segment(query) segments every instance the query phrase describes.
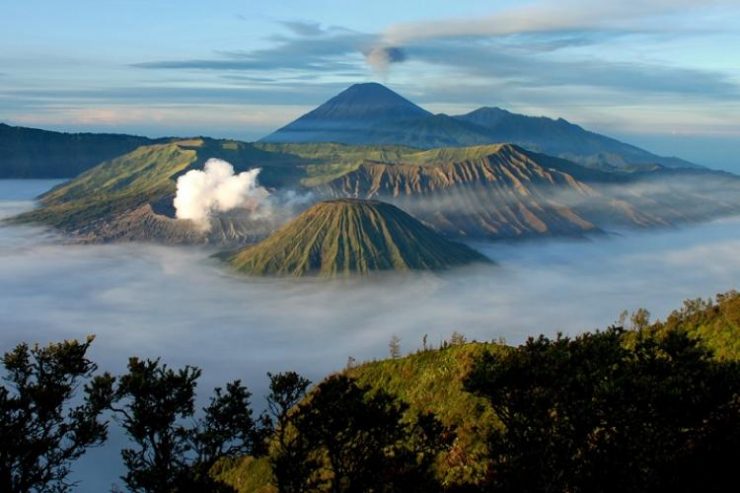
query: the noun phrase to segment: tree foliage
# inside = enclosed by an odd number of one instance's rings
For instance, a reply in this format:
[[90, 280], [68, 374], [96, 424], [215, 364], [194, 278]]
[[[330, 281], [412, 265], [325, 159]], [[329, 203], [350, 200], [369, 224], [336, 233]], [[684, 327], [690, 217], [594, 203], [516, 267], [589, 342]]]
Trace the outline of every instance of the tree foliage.
[[[71, 464], [90, 448], [102, 444], [107, 436], [107, 423], [101, 416], [112, 398], [112, 378], [108, 375], [94, 376], [97, 366], [86, 357], [94, 337], [89, 337], [85, 342], [67, 341], [42, 347], [21, 344], [3, 355], [2, 362], [5, 372], [0, 392], [0, 491], [11, 493], [42, 492], [68, 492], [75, 486], [67, 480]], [[80, 396], [77, 391], [84, 385]]]
[[293, 471], [294, 477], [283, 477], [285, 470], [275, 469], [279, 485], [290, 484], [290, 490], [281, 487], [280, 491], [375, 492], [410, 492], [419, 491], [432, 492], [438, 489], [432, 468], [435, 458], [445, 444], [443, 428], [433, 416], [423, 415], [414, 423], [407, 423], [403, 419], [406, 406], [383, 391], [369, 393], [345, 375], [335, 375], [322, 382], [311, 394], [307, 400], [298, 405], [290, 417], [290, 423], [294, 430], [293, 442], [289, 448], [294, 454], [291, 459], [303, 465], [300, 471]]
[[560, 336], [553, 340], [541, 336], [508, 353], [482, 356], [466, 382], [468, 390], [488, 399], [505, 427], [490, 436], [491, 474], [490, 491], [567, 491], [572, 492], [627, 491], [712, 491], [734, 473], [728, 463], [740, 446], [740, 381], [737, 363], [719, 363], [700, 343], [681, 331], [670, 331], [660, 338], [641, 333], [630, 347], [625, 344], [624, 329], [612, 328], [603, 332], [587, 333], [573, 339]]
[[196, 419], [195, 392], [197, 381], [201, 374], [199, 369], [189, 366], [175, 371], [156, 360], [141, 360], [133, 358], [129, 360], [128, 373], [120, 377], [115, 395], [117, 404], [114, 408], [123, 428], [136, 446], [122, 450], [122, 457], [127, 470], [123, 479], [130, 491], [146, 493], [161, 493], [228, 490], [223, 485], [217, 484], [208, 474], [218, 459], [249, 454], [253, 448], [255, 428], [249, 401], [251, 394], [239, 381], [227, 384], [225, 391], [217, 388], [208, 406], [203, 409], [203, 416]]

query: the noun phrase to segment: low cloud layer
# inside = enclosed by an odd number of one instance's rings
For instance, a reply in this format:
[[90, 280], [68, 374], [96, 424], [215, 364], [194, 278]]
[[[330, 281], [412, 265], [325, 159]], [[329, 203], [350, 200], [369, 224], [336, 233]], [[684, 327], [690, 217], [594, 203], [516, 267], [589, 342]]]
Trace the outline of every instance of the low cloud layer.
[[224, 160], [212, 158], [205, 163], [203, 170], [191, 170], [177, 179], [177, 189], [173, 204], [176, 211], [176, 217], [193, 221], [199, 229], [206, 231], [210, 229], [210, 219], [214, 214], [226, 212], [239, 208], [256, 217], [267, 214], [269, 192], [258, 184], [257, 178], [262, 169], [258, 168], [236, 174], [232, 165]]

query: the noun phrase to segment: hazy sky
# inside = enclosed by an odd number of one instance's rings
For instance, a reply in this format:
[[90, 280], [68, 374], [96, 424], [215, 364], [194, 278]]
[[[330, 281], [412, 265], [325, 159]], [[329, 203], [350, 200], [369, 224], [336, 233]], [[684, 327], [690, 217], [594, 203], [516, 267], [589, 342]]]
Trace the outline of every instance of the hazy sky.
[[263, 2], [228, 0], [197, 1], [109, 0], [25, 0], [0, 3], [0, 121], [56, 129], [134, 132], [154, 136], [169, 134], [201, 134], [255, 139], [317, 105], [351, 83], [378, 80], [433, 111], [461, 113], [482, 105], [494, 105], [525, 113], [559, 116], [666, 154], [676, 154], [712, 165], [731, 165], [740, 150], [740, 0], [628, 0], [617, 2], [575, 0], [521, 2], [481, 0], [369, 1], [330, 0]]

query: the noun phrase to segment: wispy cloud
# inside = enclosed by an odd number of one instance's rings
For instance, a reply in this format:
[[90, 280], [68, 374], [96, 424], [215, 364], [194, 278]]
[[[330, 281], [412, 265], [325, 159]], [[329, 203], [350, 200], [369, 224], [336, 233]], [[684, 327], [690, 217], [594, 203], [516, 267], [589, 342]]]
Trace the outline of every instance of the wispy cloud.
[[[550, 56], [565, 49], [602, 45], [607, 46], [612, 40], [637, 34], [661, 36], [684, 29], [698, 31], [707, 26], [693, 26], [670, 21], [676, 13], [737, 3], [726, 0], [704, 1], [694, 0], [652, 0], [594, 4], [580, 0], [564, 2], [539, 2], [504, 10], [482, 17], [394, 24], [377, 34], [359, 32], [340, 27], [324, 28], [317, 22], [297, 21], [280, 22], [291, 34], [274, 36], [275, 46], [257, 50], [217, 52], [213, 58], [153, 61], [135, 64], [139, 68], [149, 69], [229, 72], [244, 72], [252, 76], [270, 74], [276, 78], [276, 72], [314, 74], [343, 73], [345, 77], [361, 78], [367, 76], [366, 64], [384, 77], [391, 66], [406, 61], [444, 69], [454, 69], [457, 79], [464, 74], [500, 90], [511, 84], [518, 89], [548, 89], [559, 95], [562, 87], [599, 88], [629, 94], [670, 94], [717, 100], [740, 97], [740, 90], [732, 75], [720, 70], [708, 70], [649, 60], [610, 59], [607, 55]], [[434, 91], [433, 82], [421, 92]]]
[[488, 16], [393, 24], [386, 29], [381, 38], [382, 42], [392, 45], [402, 45], [419, 40], [467, 37], [496, 37], [527, 33], [548, 33], [603, 30], [632, 31], [636, 29], [646, 29], [660, 31], [666, 30], [666, 25], [652, 22], [658, 17], [669, 15], [679, 11], [685, 13], [686, 9], [711, 7], [712, 5], [737, 4], [731, 0], [627, 0], [620, 2], [594, 2], [582, 0], [570, 0], [554, 2], [540, 1], [497, 12]]
[[313, 36], [319, 36], [325, 34], [325, 30], [319, 22], [305, 21], [282, 21], [281, 24], [297, 35], [310, 37]]
[[375, 40], [374, 36], [342, 29], [299, 34], [290, 37], [280, 36], [272, 38], [276, 45], [270, 48], [248, 51], [223, 51], [215, 53], [216, 57], [208, 59], [193, 59], [171, 60], [137, 63], [134, 67], [148, 69], [178, 69], [236, 71], [273, 71], [277, 70], [306, 71], [312, 72], [361, 71], [363, 66], [361, 53], [371, 47]]
[[740, 89], [728, 74], [721, 72], [669, 66], [645, 62], [616, 62], [596, 59], [584, 60], [555, 60], [513, 50], [500, 50], [497, 44], [473, 44], [459, 40], [450, 41], [428, 41], [410, 45], [406, 49], [409, 59], [420, 61], [433, 65], [453, 67], [474, 75], [502, 81], [513, 81], [520, 87], [586, 86], [608, 88], [640, 93], [674, 93], [698, 95], [712, 99], [740, 96]]

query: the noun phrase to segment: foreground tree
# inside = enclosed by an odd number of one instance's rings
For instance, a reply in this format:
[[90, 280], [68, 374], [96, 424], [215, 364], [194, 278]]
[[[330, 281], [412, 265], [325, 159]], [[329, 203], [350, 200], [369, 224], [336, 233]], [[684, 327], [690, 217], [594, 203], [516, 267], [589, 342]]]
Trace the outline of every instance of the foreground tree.
[[491, 491], [559, 491], [582, 492], [644, 491], [720, 491], [725, 481], [734, 480], [732, 462], [740, 446], [740, 374], [737, 363], [720, 363], [696, 340], [677, 330], [656, 337], [643, 333], [625, 335], [621, 328], [613, 328], [603, 332], [585, 334], [574, 339], [558, 336], [554, 341], [541, 336], [506, 354], [487, 354], [478, 361], [466, 383], [468, 389], [489, 400], [503, 424], [503, 428], [491, 436]]
[[[73, 340], [41, 347], [21, 344], [3, 356], [2, 361], [5, 373], [0, 391], [0, 491], [9, 493], [44, 492], [68, 492], [75, 486], [67, 481], [71, 464], [90, 448], [102, 444], [107, 436], [107, 422], [100, 417], [112, 399], [112, 378], [108, 375], [94, 376], [98, 367], [87, 358], [87, 352], [94, 338], [90, 336], [84, 343]], [[76, 395], [81, 385], [85, 386], [81, 396]]]
[[268, 373], [270, 391], [267, 397], [269, 416], [269, 425], [270, 435], [267, 439], [271, 440], [271, 448], [269, 455], [270, 462], [275, 478], [277, 489], [282, 493], [290, 493], [303, 491], [304, 478], [309, 475], [315, 466], [306, 460], [309, 454], [309, 446], [304, 436], [300, 436], [290, 424], [290, 414], [304, 398], [311, 382], [297, 373], [292, 371], [275, 374]]
[[[275, 472], [281, 492], [291, 491], [370, 492], [432, 492], [439, 489], [432, 470], [432, 463], [444, 446], [442, 426], [432, 416], [422, 416], [413, 424], [406, 422], [403, 416], [408, 407], [381, 391], [370, 393], [346, 376], [338, 375], [329, 378], [320, 384], [305, 401], [300, 404], [290, 416], [293, 442], [284, 449], [277, 450], [279, 454], [289, 451], [291, 462], [302, 466], [291, 469], [276, 467]], [[284, 457], [278, 456], [275, 463], [280, 464]]]
[[224, 485], [216, 483], [209, 475], [210, 470], [218, 459], [250, 454], [254, 444], [255, 428], [249, 401], [251, 393], [238, 381], [228, 384], [225, 391], [218, 388], [200, 418], [195, 419], [195, 389], [201, 373], [199, 369], [187, 366], [179, 370], [173, 370], [155, 360], [142, 361], [133, 357], [129, 362], [128, 373], [120, 377], [115, 396], [117, 403], [113, 410], [120, 416], [121, 425], [134, 443], [136, 447], [124, 449], [121, 454], [128, 473], [122, 478], [130, 490], [135, 492], [162, 493], [197, 491], [230, 491]]

